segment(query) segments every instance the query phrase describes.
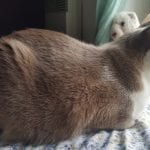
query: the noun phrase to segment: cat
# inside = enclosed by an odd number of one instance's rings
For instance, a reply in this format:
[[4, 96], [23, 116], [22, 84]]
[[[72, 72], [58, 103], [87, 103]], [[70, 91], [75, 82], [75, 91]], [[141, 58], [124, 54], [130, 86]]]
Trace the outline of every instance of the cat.
[[150, 26], [141, 28], [135, 32], [126, 35], [113, 42], [100, 46], [96, 46], [79, 41], [62, 33], [40, 29], [26, 29], [21, 31], [17, 31], [0, 39], [0, 126], [0, 140], [6, 143], [13, 143], [17, 142], [35, 144], [41, 144], [56, 143], [79, 135], [89, 129], [125, 129], [133, 126], [139, 114], [150, 96], [149, 90], [150, 86]]

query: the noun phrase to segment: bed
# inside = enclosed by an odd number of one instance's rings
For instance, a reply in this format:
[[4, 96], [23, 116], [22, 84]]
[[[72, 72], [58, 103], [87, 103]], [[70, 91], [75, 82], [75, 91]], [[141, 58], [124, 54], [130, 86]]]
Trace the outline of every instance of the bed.
[[24, 147], [23, 145], [19, 144], [18, 144], [7, 146], [0, 147], [0, 150], [56, 150], [105, 150], [150, 150], [150, 104], [148, 104], [145, 108], [145, 109], [141, 114], [139, 118], [136, 122], [135, 126], [129, 129], [123, 130], [104, 131], [104, 130], [88, 135], [82, 135], [74, 139], [61, 142], [56, 145], [50, 145], [32, 146], [28, 146]]

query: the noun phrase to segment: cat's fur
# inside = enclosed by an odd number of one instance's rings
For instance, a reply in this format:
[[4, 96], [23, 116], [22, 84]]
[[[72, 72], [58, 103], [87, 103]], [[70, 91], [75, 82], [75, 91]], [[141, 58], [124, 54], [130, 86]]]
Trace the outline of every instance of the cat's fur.
[[143, 103], [149, 95], [149, 86], [148, 82], [150, 74], [150, 61], [145, 59], [149, 51], [150, 45], [150, 27], [146, 29], [127, 35], [115, 42], [110, 43], [100, 47], [83, 43], [64, 34], [45, 30], [32, 29], [16, 32], [0, 39], [0, 124], [1, 134], [0, 139], [5, 142], [29, 142], [39, 144], [52, 143], [67, 139], [81, 134], [84, 130], [96, 128], [103, 129], [123, 129], [133, 126], [138, 112], [138, 103]]

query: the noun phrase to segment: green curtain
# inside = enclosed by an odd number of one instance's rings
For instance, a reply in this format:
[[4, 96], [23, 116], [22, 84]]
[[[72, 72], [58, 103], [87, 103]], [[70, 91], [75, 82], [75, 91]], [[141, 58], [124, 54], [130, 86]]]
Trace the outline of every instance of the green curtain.
[[96, 11], [96, 23], [97, 27], [95, 28], [97, 28], [96, 33], [96, 37], [95, 41], [96, 45], [99, 45], [104, 43], [109, 42], [110, 38], [110, 30], [113, 17], [117, 14], [115, 13], [117, 13], [122, 10], [125, 5], [126, 0], [97, 0]]

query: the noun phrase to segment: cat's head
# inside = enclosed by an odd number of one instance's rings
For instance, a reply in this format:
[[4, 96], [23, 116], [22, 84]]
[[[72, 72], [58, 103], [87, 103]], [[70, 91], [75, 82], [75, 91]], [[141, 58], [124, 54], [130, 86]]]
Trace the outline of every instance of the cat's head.
[[120, 47], [120, 48], [122, 47], [126, 49], [127, 53], [127, 54], [131, 54], [136, 56], [136, 55], [145, 57], [149, 52], [150, 54], [150, 23], [145, 26], [142, 26], [138, 28], [135, 32], [125, 35], [119, 39], [114, 43], [117, 43]]

